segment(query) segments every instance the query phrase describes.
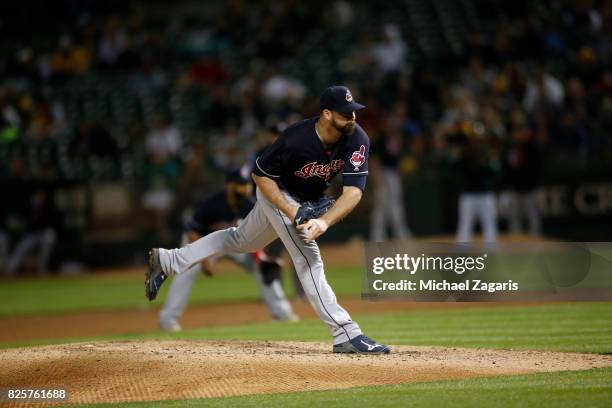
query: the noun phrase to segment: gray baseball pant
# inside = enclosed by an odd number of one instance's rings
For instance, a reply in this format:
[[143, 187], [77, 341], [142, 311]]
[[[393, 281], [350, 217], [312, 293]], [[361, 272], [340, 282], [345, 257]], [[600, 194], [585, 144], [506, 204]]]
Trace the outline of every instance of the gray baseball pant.
[[463, 193], [459, 196], [458, 223], [458, 227], [456, 241], [459, 243], [468, 243], [472, 241], [473, 237], [473, 232], [477, 219], [479, 219], [483, 234], [484, 242], [491, 245], [496, 243], [498, 234], [497, 227], [497, 206], [495, 193], [490, 192], [476, 192], [472, 193]]
[[[347, 311], [340, 306], [332, 289], [326, 280], [323, 263], [318, 246], [314, 241], [306, 244], [303, 240], [303, 233], [293, 226], [291, 221], [268, 201], [257, 188], [257, 204], [239, 226], [214, 232], [182, 248], [166, 250], [160, 249], [160, 260], [163, 270], [170, 275], [184, 273], [193, 265], [205, 258], [218, 254], [224, 255], [248, 252], [253, 252], [264, 247], [275, 239], [280, 237], [291, 257], [308, 299], [317, 314], [330, 329], [334, 344], [340, 344], [363, 333], [357, 323], [351, 319]], [[283, 193], [287, 201], [295, 205], [299, 205], [297, 201], [284, 191]]]
[[[260, 287], [263, 299], [274, 319], [287, 319], [293, 316], [293, 310], [285, 294], [281, 283], [278, 279], [274, 281], [269, 285], [265, 284], [257, 263], [250, 254], [242, 253], [240, 254], [229, 254], [226, 257], [252, 274], [256, 281]], [[196, 263], [185, 272], [177, 275], [173, 278], [164, 307], [160, 313], [160, 322], [164, 322], [168, 323], [177, 321], [181, 316], [187, 306], [189, 297], [196, 278], [201, 272], [201, 263]], [[182, 241], [182, 245], [189, 244], [185, 235]]]

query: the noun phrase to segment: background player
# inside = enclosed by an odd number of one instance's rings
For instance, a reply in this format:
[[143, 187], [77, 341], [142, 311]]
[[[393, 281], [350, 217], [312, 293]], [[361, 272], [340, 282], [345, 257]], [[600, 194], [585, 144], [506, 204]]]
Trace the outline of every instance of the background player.
[[375, 198], [371, 215], [370, 226], [370, 241], [379, 242], [387, 241], [387, 228], [391, 228], [392, 238], [403, 240], [410, 238], [412, 234], [406, 222], [403, 186], [400, 173], [400, 164], [403, 152], [403, 144], [402, 135], [396, 126], [387, 125], [383, 131], [378, 135], [372, 144], [370, 162], [374, 184]]
[[491, 160], [488, 144], [484, 141], [472, 137], [459, 141], [461, 155], [455, 166], [456, 172], [461, 178], [460, 186], [462, 190], [459, 196], [458, 215], [458, 223], [456, 240], [459, 244], [472, 242], [474, 228], [479, 220], [483, 233], [483, 240], [488, 245], [494, 245], [497, 241], [498, 232], [497, 227], [497, 206], [495, 192], [496, 172]]
[[[192, 218], [186, 225], [182, 245], [193, 242], [206, 235], [217, 230], [235, 226], [238, 220], [244, 218], [253, 207], [254, 203], [248, 169], [231, 171], [227, 177], [225, 188], [208, 196], [198, 206]], [[278, 261], [267, 256], [263, 251], [259, 251], [256, 255], [244, 253], [238, 254], [228, 254], [226, 257], [242, 267], [253, 275], [260, 287], [264, 302], [268, 307], [273, 318], [282, 321], [294, 321], [298, 320], [283, 290], [280, 278], [281, 265]], [[169, 331], [181, 331], [179, 319], [184, 311], [196, 277], [202, 272], [208, 275], [212, 275], [211, 268], [218, 256], [211, 256], [194, 265], [185, 272], [177, 275], [172, 282], [165, 305], [160, 313], [160, 328]]]
[[[366, 184], [369, 141], [367, 134], [356, 122], [355, 112], [365, 107], [355, 102], [349, 89], [343, 86], [333, 86], [326, 89], [320, 99], [320, 116], [305, 120], [290, 127], [257, 159], [253, 177], [257, 185], [257, 204], [239, 226], [215, 232], [179, 249], [151, 249], [150, 254], [150, 270], [146, 273], [145, 288], [147, 297], [151, 300], [156, 297], [161, 285], [168, 276], [184, 273], [194, 264], [212, 255], [255, 251], [280, 236], [293, 261], [309, 301], [318, 315], [329, 326], [333, 339], [333, 351], [341, 353], [390, 353], [390, 348], [365, 336], [359, 326], [338, 303], [335, 294], [326, 280], [321, 255], [315, 240], [349, 213], [359, 202]], [[312, 205], [308, 202], [320, 200], [333, 178], [340, 172], [343, 176], [343, 192], [327, 212], [320, 216], [312, 213]]]

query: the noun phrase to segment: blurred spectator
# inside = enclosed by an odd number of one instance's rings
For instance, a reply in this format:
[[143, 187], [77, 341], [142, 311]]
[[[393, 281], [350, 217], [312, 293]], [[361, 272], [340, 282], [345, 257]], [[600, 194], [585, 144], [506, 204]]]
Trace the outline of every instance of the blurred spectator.
[[69, 35], [65, 34], [60, 37], [58, 50], [57, 48], [50, 57], [50, 67], [52, 72], [52, 76], [57, 79], [64, 79], [76, 75], [82, 75], [89, 69], [90, 61], [90, 56], [88, 51], [84, 46], [74, 44], [72, 39]]
[[397, 84], [402, 70], [405, 66], [406, 49], [406, 45], [402, 38], [401, 32], [396, 24], [387, 24], [383, 27], [382, 34], [382, 41], [375, 44], [371, 51], [376, 75], [377, 73], [380, 77], [379, 81], [381, 89], [381, 101], [385, 106], [392, 105], [394, 100], [397, 96], [398, 88]]
[[333, 2], [332, 7], [334, 11], [333, 13], [329, 13], [334, 16], [333, 23], [338, 24], [342, 27], [349, 25], [353, 21], [355, 13], [351, 4], [351, 3], [345, 0], [337, 0]]
[[374, 50], [375, 45], [371, 33], [367, 31], [367, 32], [360, 33], [356, 43], [351, 46], [351, 48], [345, 57], [339, 62], [338, 67], [342, 72], [348, 75], [353, 75], [358, 77], [367, 73], [373, 62]]
[[577, 114], [573, 111], [567, 110], [561, 113], [560, 119], [551, 126], [550, 133], [551, 142], [560, 148], [561, 152], [567, 156], [568, 154], [577, 158], [586, 158], [589, 151], [590, 140], [588, 131], [585, 123], [578, 119]]
[[118, 17], [114, 16], [108, 19], [108, 21], [100, 39], [98, 50], [98, 56], [99, 60], [103, 65], [112, 66], [117, 62], [119, 58], [128, 48], [128, 37]]
[[54, 205], [53, 199], [46, 191], [37, 191], [32, 194], [25, 233], [17, 243], [13, 252], [10, 257], [6, 270], [6, 276], [14, 276], [28, 259], [34, 259], [37, 272], [42, 275], [46, 274], [51, 253], [56, 242], [57, 232], [60, 220], [59, 215]]
[[406, 52], [406, 46], [404, 42], [400, 31], [397, 25], [393, 24], [388, 24], [383, 27], [382, 36], [382, 40], [374, 45], [371, 51], [376, 68], [381, 74], [385, 75], [393, 73], [397, 73], [403, 68]]
[[176, 205], [177, 201], [176, 189], [179, 185], [183, 169], [183, 161], [176, 156], [170, 156], [152, 153], [147, 157], [146, 178], [142, 184], [146, 186], [141, 198], [141, 204], [147, 216], [147, 220], [146, 229], [166, 232], [169, 224], [169, 218]]
[[[369, 98], [360, 98], [364, 100], [367, 108], [357, 113], [357, 119], [360, 125], [366, 131], [368, 135], [376, 136], [381, 132], [384, 120], [384, 114], [377, 100], [373, 97]], [[358, 96], [354, 96], [354, 98], [359, 98]]]
[[444, 124], [453, 125], [460, 122], [472, 122], [478, 117], [478, 107], [474, 95], [468, 89], [461, 87], [457, 87], [450, 91], [449, 97], [450, 101], [441, 121]]
[[82, 123], [75, 137], [70, 143], [68, 149], [69, 155], [72, 160], [87, 160], [94, 157], [118, 160], [119, 150], [116, 142], [107, 129], [100, 123], [96, 121], [90, 121]]
[[241, 135], [238, 128], [231, 122], [223, 131], [211, 134], [209, 139], [209, 143], [213, 153], [213, 162], [217, 168], [226, 171], [232, 168], [237, 168], [248, 161], [249, 156], [253, 150], [251, 135]]
[[[600, 81], [603, 71], [602, 66], [594, 49], [587, 46], [583, 46], [578, 51], [577, 59], [574, 67], [573, 65], [572, 70], [581, 80], [587, 89], [592, 89]], [[607, 51], [609, 54], [609, 48]]]
[[467, 68], [463, 71], [461, 80], [462, 86], [473, 94], [479, 97], [485, 96], [488, 92], [493, 81], [494, 74], [491, 70], [486, 68], [480, 59], [475, 57], [471, 59]]
[[23, 47], [16, 50], [13, 59], [7, 61], [7, 64], [5, 72], [8, 78], [19, 78], [26, 79], [34, 83], [38, 83], [39, 76], [39, 69], [34, 51], [31, 47]]
[[54, 137], [59, 129], [56, 125], [53, 110], [51, 104], [46, 100], [41, 100], [34, 104], [34, 108], [31, 113], [30, 122], [27, 132], [29, 136], [35, 139], [43, 139], [49, 137]]
[[575, 112], [583, 117], [587, 114], [589, 108], [587, 104], [586, 95], [583, 83], [580, 79], [573, 77], [568, 80], [565, 86], [565, 92], [566, 96], [565, 103], [565, 108]]
[[552, 112], [561, 107], [564, 100], [565, 93], [563, 85], [559, 80], [547, 72], [540, 70], [535, 77], [528, 81], [525, 95], [523, 101], [523, 105], [528, 113], [532, 113], [537, 110], [542, 110], [548, 112]]
[[610, 153], [612, 145], [612, 95], [603, 99], [598, 115], [599, 121], [598, 126], [600, 133], [596, 140], [596, 145], [593, 151], [597, 151], [599, 155], [605, 155], [607, 151], [609, 155], [607, 159], [612, 161], [612, 153]]
[[260, 122], [263, 121], [265, 114], [260, 102], [254, 92], [244, 91], [239, 94], [235, 97], [236, 101], [236, 111], [235, 115], [240, 127], [239, 132], [242, 138], [251, 138], [258, 130], [260, 126]]
[[147, 174], [146, 189], [142, 195], [141, 204], [150, 216], [149, 228], [163, 230], [167, 228], [171, 213], [175, 207], [177, 199], [176, 190], [179, 184], [183, 169], [183, 145], [182, 136], [178, 128], [172, 124], [167, 116], [161, 114], [155, 121], [154, 127], [148, 134], [146, 143], [147, 163]]
[[9, 143], [17, 139], [21, 125], [21, 118], [17, 109], [0, 94], [0, 143]]
[[492, 104], [484, 104], [480, 106], [478, 121], [474, 124], [475, 132], [488, 139], [493, 140], [504, 140], [506, 136], [506, 128], [499, 111]]
[[223, 84], [225, 82], [230, 78], [226, 68], [220, 60], [212, 56], [207, 55], [201, 58], [196, 62], [190, 66], [186, 74], [186, 79], [189, 84], [210, 87]]
[[271, 69], [266, 80], [262, 83], [262, 96], [264, 100], [274, 106], [285, 103], [295, 106], [299, 105], [305, 96], [306, 94], [306, 87], [298, 80], [287, 75], [284, 75], [275, 69]]
[[212, 130], [217, 130], [225, 128], [233, 120], [235, 112], [235, 107], [232, 102], [228, 87], [223, 85], [218, 85], [211, 88], [209, 93], [210, 101], [204, 115], [205, 121], [205, 125]]
[[159, 115], [154, 121], [153, 127], [149, 132], [146, 138], [146, 151], [148, 155], [155, 157], [154, 161], [158, 162], [162, 162], [175, 157], [180, 157], [183, 152], [183, 144], [181, 132], [174, 124], [172, 124], [168, 117], [164, 115]]

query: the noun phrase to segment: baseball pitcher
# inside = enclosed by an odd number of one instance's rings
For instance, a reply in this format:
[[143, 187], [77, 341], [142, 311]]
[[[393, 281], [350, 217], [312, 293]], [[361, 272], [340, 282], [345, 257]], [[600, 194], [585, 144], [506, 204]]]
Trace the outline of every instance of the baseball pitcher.
[[[355, 112], [366, 107], [355, 102], [349, 89], [343, 86], [331, 86], [324, 91], [320, 98], [320, 115], [289, 126], [277, 140], [258, 157], [252, 175], [257, 187], [257, 204], [239, 226], [214, 232], [186, 246], [176, 249], [152, 249], [149, 254], [150, 267], [146, 274], [145, 285], [146, 296], [152, 301], [167, 277], [183, 273], [196, 263], [212, 255], [254, 252], [280, 237], [291, 257], [310, 304], [330, 329], [333, 340], [333, 353], [388, 354], [391, 348], [365, 336], [358, 325], [338, 303], [335, 294], [326, 280], [323, 263], [316, 239], [347, 215], [359, 202], [366, 184], [368, 169], [369, 137], [356, 122]], [[343, 192], [335, 201], [325, 198], [324, 193], [333, 178], [342, 172]]]

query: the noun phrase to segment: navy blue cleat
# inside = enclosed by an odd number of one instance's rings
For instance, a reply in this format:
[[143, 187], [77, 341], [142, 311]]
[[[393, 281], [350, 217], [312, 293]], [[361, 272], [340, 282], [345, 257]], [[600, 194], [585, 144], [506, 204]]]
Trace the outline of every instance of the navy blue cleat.
[[150, 302], [156, 298], [160, 288], [163, 283], [168, 277], [163, 271], [160, 263], [159, 256], [159, 249], [151, 249], [149, 252], [149, 268], [147, 272], [145, 272], [145, 294]]
[[372, 354], [390, 354], [391, 349], [388, 345], [380, 344], [364, 335], [362, 334], [344, 343], [338, 344], [333, 346], [333, 353], [349, 353]]

